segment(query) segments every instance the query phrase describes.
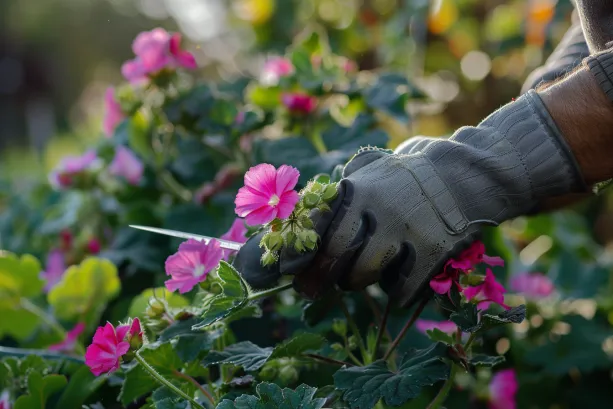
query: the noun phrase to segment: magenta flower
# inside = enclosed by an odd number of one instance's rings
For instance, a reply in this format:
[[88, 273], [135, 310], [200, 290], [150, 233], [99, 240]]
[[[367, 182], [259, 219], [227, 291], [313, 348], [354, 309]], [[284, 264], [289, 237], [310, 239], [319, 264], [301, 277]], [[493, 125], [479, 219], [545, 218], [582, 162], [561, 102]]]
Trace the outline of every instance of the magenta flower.
[[164, 70], [174, 70], [178, 68], [195, 69], [197, 66], [194, 56], [189, 52], [181, 49], [181, 35], [178, 33], [171, 34], [161, 28], [157, 28], [151, 31], [146, 31], [139, 34], [135, 39], [132, 46], [133, 51], [136, 56], [133, 60], [126, 61], [122, 67], [122, 73], [129, 82], [135, 84], [140, 84], [145, 82], [150, 78], [155, 76]]
[[101, 246], [100, 242], [97, 238], [93, 238], [88, 241], [87, 245], [87, 249], [90, 254], [97, 254], [101, 251]]
[[526, 298], [534, 300], [545, 298], [551, 295], [555, 288], [553, 283], [550, 278], [540, 273], [524, 273], [511, 277], [510, 282], [510, 286], [511, 290], [525, 296]]
[[111, 323], [107, 322], [104, 327], [98, 327], [93, 338], [93, 343], [87, 348], [85, 356], [85, 362], [90, 368], [93, 374], [97, 376], [115, 371], [119, 368], [121, 357], [127, 353], [130, 347], [130, 343], [124, 340], [129, 329], [129, 326], [119, 326], [116, 330]]
[[[241, 243], [245, 243], [247, 240], [247, 233], [248, 231], [242, 219], [236, 218], [230, 228], [226, 233], [221, 236], [221, 239]], [[224, 253], [223, 258], [227, 261], [229, 257], [234, 251], [225, 249], [223, 251]]]
[[262, 71], [261, 82], [268, 85], [276, 85], [281, 77], [285, 77], [291, 75], [294, 71], [294, 67], [290, 60], [286, 58], [280, 57], [272, 57], [265, 63]]
[[314, 97], [304, 93], [287, 93], [282, 95], [282, 103], [291, 113], [295, 114], [304, 115], [309, 114], [315, 110], [317, 102], [317, 99]]
[[138, 349], [142, 345], [143, 339], [143, 334], [139, 318], [134, 318], [129, 324], [125, 325], [121, 325], [117, 327], [118, 333], [127, 330], [126, 334], [125, 339], [130, 345], [134, 349]]
[[496, 373], [492, 378], [489, 385], [489, 394], [488, 405], [489, 409], [515, 409], [516, 405], [515, 396], [518, 389], [518, 385], [515, 372], [513, 369], [505, 369], [507, 370], [502, 370]]
[[299, 177], [299, 171], [291, 166], [281, 165], [278, 170], [270, 164], [260, 164], [249, 169], [244, 176], [245, 186], [240, 188], [235, 200], [235, 212], [240, 217], [244, 217], [248, 225], [266, 224], [276, 218], [285, 219], [292, 213], [299, 199], [299, 195], [294, 189]]
[[486, 271], [485, 279], [482, 284], [475, 286], [471, 286], [464, 289], [464, 294], [468, 300], [474, 300], [478, 301], [478, 307], [483, 310], [487, 309], [492, 301], [507, 309], [511, 308], [504, 304], [504, 294], [506, 290], [501, 284], [497, 282], [495, 277], [489, 267]]
[[451, 268], [446, 268], [443, 272], [437, 275], [431, 279], [430, 284], [430, 288], [438, 294], [448, 294], [451, 289], [454, 284], [460, 293], [463, 289], [459, 283], [459, 278], [460, 270], [455, 269]]
[[105, 112], [103, 120], [103, 130], [107, 137], [111, 137], [113, 134], [117, 126], [125, 117], [120, 105], [116, 99], [115, 94], [114, 88], [110, 87], [106, 90], [104, 99], [105, 107]]
[[0, 395], [0, 409], [11, 409], [12, 407], [11, 405], [9, 391], [4, 389]]
[[74, 351], [75, 346], [79, 337], [85, 329], [85, 324], [81, 322], [77, 324], [72, 330], [68, 331], [64, 340], [58, 343], [52, 345], [48, 347], [49, 350], [54, 351], [70, 352]]
[[422, 319], [418, 319], [415, 323], [417, 330], [425, 334], [430, 330], [437, 329], [445, 333], [451, 334], [456, 332], [457, 328], [457, 325], [451, 321], [435, 321]]
[[223, 251], [218, 241], [213, 239], [208, 244], [190, 238], [179, 246], [178, 252], [168, 257], [165, 263], [166, 274], [173, 277], [165, 282], [166, 288], [171, 291], [179, 290], [182, 294], [188, 292], [195, 286], [206, 279], [208, 273], [215, 268], [216, 268], [223, 257]]
[[80, 156], [68, 156], [62, 159], [59, 165], [53, 170], [49, 176], [49, 180], [52, 186], [59, 189], [68, 188], [74, 185], [77, 178], [84, 173], [94, 168], [98, 162], [99, 162], [95, 151], [89, 151]]
[[142, 177], [144, 170], [143, 164], [135, 154], [129, 149], [123, 146], [119, 146], [116, 150], [114, 158], [109, 166], [109, 172], [116, 177], [122, 177], [129, 183], [133, 185], [138, 185]]
[[66, 267], [63, 253], [59, 249], [54, 249], [49, 252], [47, 256], [46, 262], [46, 266], [45, 270], [40, 273], [40, 278], [45, 281], [44, 291], [47, 292], [58, 283], [61, 279], [66, 269]]

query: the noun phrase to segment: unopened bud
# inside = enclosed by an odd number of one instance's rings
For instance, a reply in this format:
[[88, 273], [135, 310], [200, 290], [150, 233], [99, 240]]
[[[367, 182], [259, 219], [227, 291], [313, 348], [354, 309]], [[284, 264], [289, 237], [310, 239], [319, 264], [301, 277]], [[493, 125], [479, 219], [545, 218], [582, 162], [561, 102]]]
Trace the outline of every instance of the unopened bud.
[[331, 201], [336, 198], [338, 194], [337, 189], [337, 185], [335, 184], [330, 184], [328, 185], [327, 185], [323, 192], [322, 197], [322, 201], [323, 199], [326, 203], [327, 202]]
[[346, 336], [347, 330], [347, 325], [346, 321], [339, 319], [334, 319], [332, 323], [332, 330], [338, 335], [342, 337]]
[[163, 302], [156, 298], [152, 297], [149, 301], [149, 304], [145, 312], [148, 317], [153, 318], [161, 316], [166, 310], [166, 306]]
[[282, 221], [278, 219], [275, 219], [271, 222], [270, 223], [271, 231], [276, 232], [281, 230], [283, 226], [283, 225]]
[[309, 192], [318, 193], [322, 191], [323, 185], [320, 183], [316, 181], [313, 181], [308, 187]]
[[290, 231], [285, 234], [285, 243], [287, 247], [291, 247], [294, 246], [295, 243], [297, 238], [296, 234], [292, 231]]
[[279, 380], [284, 384], [291, 384], [297, 381], [299, 376], [297, 369], [292, 366], [285, 366], [280, 369], [278, 376]]
[[317, 244], [318, 238], [319, 238], [317, 234], [314, 230], [305, 230], [298, 234], [300, 238], [303, 242], [305, 247], [310, 250], [314, 250]]
[[266, 234], [263, 238], [264, 243], [267, 250], [272, 251], [276, 251], [280, 250], [283, 244], [283, 239], [281, 233], [277, 232], [273, 232]]
[[262, 255], [261, 262], [263, 266], [268, 266], [273, 264], [277, 262], [278, 258], [276, 254], [270, 251], [267, 251]]
[[314, 225], [312, 221], [308, 215], [304, 215], [300, 217], [300, 222], [303, 227], [307, 229], [311, 229], [315, 226]]
[[266, 365], [260, 370], [259, 375], [260, 378], [265, 381], [273, 381], [276, 377], [278, 372], [277, 368], [274, 367], [270, 365]]
[[299, 252], [304, 252], [305, 250], [305, 245], [303, 241], [300, 236], [297, 236], [295, 241], [294, 244], [294, 249]]
[[310, 209], [316, 207], [320, 200], [320, 198], [317, 194], [309, 192], [304, 195], [303, 200], [304, 207]]
[[353, 335], [348, 338], [348, 348], [351, 350], [353, 350], [357, 348], [358, 346], [357, 340], [355, 336]]
[[334, 343], [330, 345], [331, 347], [334, 351], [343, 351], [345, 349], [343, 345], [339, 343]]

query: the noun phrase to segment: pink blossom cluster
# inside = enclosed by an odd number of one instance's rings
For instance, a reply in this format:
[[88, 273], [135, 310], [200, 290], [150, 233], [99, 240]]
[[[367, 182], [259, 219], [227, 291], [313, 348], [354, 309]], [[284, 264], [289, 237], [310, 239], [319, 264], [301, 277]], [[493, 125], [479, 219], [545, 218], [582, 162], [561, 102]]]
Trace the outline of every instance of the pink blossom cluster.
[[95, 151], [90, 150], [82, 155], [74, 156], [68, 156], [63, 158], [55, 169], [49, 174], [49, 181], [54, 188], [61, 189], [66, 189], [72, 187], [76, 182], [79, 177], [92, 170], [98, 165], [99, 161]]
[[85, 356], [85, 363], [91, 370], [94, 375], [98, 376], [104, 373], [110, 373], [117, 370], [120, 366], [121, 358], [130, 350], [131, 346], [142, 344], [143, 334], [139, 319], [135, 317], [129, 325], [120, 325], [116, 328], [108, 321], [104, 327], [98, 327], [94, 335], [92, 344], [88, 346]]
[[511, 277], [510, 282], [510, 289], [515, 292], [522, 295], [531, 300], [539, 300], [550, 296], [554, 292], [555, 287], [551, 279], [541, 273], [523, 273]]
[[289, 59], [282, 57], [272, 57], [265, 62], [262, 72], [261, 77], [261, 82], [267, 85], [275, 85], [279, 82], [280, 78], [289, 76], [294, 73], [295, 69], [292, 63]]
[[177, 33], [172, 34], [161, 28], [157, 28], [150, 31], [146, 31], [139, 34], [135, 39], [132, 45], [132, 49], [136, 57], [124, 63], [121, 70], [125, 78], [131, 83], [136, 85], [146, 83], [149, 79], [154, 77], [164, 70], [174, 70], [178, 68], [195, 69], [197, 65], [194, 57], [190, 52], [186, 51], [181, 48], [181, 34]]
[[116, 96], [115, 89], [111, 87], [108, 87], [105, 93], [104, 99], [105, 111], [103, 121], [103, 131], [107, 137], [111, 137], [113, 134], [116, 128], [124, 119], [126, 115], [124, 113], [118, 101]]

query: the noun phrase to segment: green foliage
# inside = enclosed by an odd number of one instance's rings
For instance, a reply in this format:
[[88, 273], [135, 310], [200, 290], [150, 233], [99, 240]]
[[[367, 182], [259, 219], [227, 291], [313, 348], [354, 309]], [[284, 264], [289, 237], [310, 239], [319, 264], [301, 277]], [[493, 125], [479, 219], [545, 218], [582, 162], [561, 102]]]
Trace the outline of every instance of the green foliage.
[[436, 328], [435, 328], [431, 330], [427, 330], [426, 332], [429, 338], [434, 342], [441, 342], [450, 345], [455, 343], [454, 337]]
[[343, 391], [343, 400], [353, 409], [370, 409], [382, 398], [386, 405], [399, 406], [419, 396], [424, 386], [432, 385], [437, 382], [448, 378], [450, 372], [449, 365], [443, 360], [447, 355], [447, 346], [442, 343], [436, 343], [427, 349], [415, 351], [404, 356], [397, 372], [391, 371], [383, 361], [378, 361], [368, 366], [344, 368], [334, 374], [334, 383], [337, 389]]
[[304, 385], [300, 385], [294, 391], [288, 388], [282, 389], [277, 385], [270, 383], [260, 383], [256, 388], [257, 396], [251, 395], [243, 395], [233, 400], [224, 400], [216, 407], [219, 409], [279, 409], [290, 408], [313, 409], [319, 409], [323, 407], [325, 403], [325, 399], [319, 398], [314, 398], [317, 389]]
[[15, 403], [15, 409], [45, 409], [45, 407], [49, 398], [66, 386], [67, 382], [66, 378], [61, 375], [55, 375], [53, 374], [44, 376], [40, 373], [36, 371], [32, 371], [29, 376], [27, 382], [28, 394], [18, 398]]
[[181, 308], [189, 305], [189, 301], [184, 297], [178, 294], [170, 292], [164, 287], [159, 287], [157, 288], [147, 289], [137, 296], [133, 298], [127, 316], [134, 317], [144, 318], [146, 309], [151, 298], [163, 300], [171, 307], [176, 308]]

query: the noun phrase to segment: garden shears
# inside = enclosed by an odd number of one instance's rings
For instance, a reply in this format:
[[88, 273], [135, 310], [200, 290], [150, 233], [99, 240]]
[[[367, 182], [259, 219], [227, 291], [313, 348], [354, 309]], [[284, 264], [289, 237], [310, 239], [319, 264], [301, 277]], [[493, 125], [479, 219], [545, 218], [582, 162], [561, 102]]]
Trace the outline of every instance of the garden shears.
[[144, 226], [136, 225], [129, 225], [129, 227], [141, 230], [155, 233], [179, 238], [188, 239], [192, 239], [204, 242], [208, 244], [210, 240], [217, 240], [222, 248], [236, 251], [240, 250], [243, 245], [242, 243], [226, 240], [218, 238], [188, 233], [167, 229]]

